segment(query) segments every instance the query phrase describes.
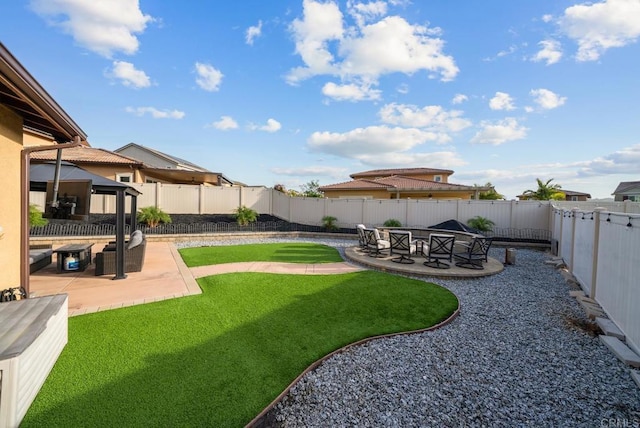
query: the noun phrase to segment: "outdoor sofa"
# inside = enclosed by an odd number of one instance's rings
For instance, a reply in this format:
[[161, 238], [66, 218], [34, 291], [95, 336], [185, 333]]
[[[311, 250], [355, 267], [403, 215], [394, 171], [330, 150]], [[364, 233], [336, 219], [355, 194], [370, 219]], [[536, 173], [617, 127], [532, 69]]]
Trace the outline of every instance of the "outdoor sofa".
[[[124, 262], [125, 260], [124, 272], [138, 272], [142, 271], [145, 255], [146, 243], [146, 239], [141, 231], [137, 230], [131, 234], [130, 240], [125, 243]], [[104, 247], [102, 251], [97, 253], [95, 259], [95, 275], [98, 276], [116, 273], [116, 246], [115, 242], [111, 242]]]

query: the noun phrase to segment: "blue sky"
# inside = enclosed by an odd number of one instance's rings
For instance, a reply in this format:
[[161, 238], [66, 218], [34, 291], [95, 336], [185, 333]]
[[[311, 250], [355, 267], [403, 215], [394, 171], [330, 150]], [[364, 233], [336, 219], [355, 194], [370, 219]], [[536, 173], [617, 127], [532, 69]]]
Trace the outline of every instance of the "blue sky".
[[1, 5], [0, 36], [4, 44], [87, 133], [92, 146], [111, 150], [133, 142], [177, 156], [250, 185], [283, 185], [294, 190], [313, 179], [325, 185], [349, 180], [350, 173], [379, 168], [424, 167], [453, 169], [450, 182], [469, 185], [490, 182], [509, 199], [535, 186], [535, 178], [552, 179], [566, 189], [591, 193], [594, 198], [608, 198], [620, 181], [640, 180], [640, 18], [640, 0], [610, 0], [590, 3], [560, 0], [315, 1], [311, 0], [246, 1], [72, 0], [8, 0]]

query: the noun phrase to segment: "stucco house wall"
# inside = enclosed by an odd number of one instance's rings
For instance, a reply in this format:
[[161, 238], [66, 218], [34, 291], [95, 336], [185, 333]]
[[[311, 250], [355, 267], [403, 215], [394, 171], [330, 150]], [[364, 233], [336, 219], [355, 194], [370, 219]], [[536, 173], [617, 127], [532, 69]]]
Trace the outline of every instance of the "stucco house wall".
[[21, 254], [19, 250], [21, 245], [21, 208], [20, 203], [12, 203], [8, 201], [20, 201], [21, 189], [21, 152], [23, 148], [23, 123], [22, 118], [0, 103], [0, 170], [3, 176], [2, 197], [3, 203], [0, 203], [0, 226], [4, 232], [0, 239], [0, 285], [0, 289], [20, 286], [20, 261]]

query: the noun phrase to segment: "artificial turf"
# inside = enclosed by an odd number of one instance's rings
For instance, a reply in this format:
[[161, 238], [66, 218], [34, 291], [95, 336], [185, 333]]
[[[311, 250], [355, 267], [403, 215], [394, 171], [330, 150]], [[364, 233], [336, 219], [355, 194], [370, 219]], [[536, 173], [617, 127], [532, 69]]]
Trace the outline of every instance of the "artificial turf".
[[193, 267], [216, 264], [239, 262], [262, 261], [297, 263], [320, 263], [339, 262], [343, 261], [338, 251], [334, 248], [324, 245], [309, 243], [268, 243], [264, 244], [255, 244], [184, 248], [179, 250], [182, 257], [188, 267]]
[[381, 334], [425, 328], [444, 320], [457, 309], [457, 299], [448, 290], [433, 284], [378, 272], [365, 271], [348, 274], [308, 276], [255, 273], [236, 273], [200, 278], [203, 295], [194, 296], [69, 318], [69, 342], [22, 423], [21, 427], [127, 426], [244, 426], [281, 392], [292, 380], [314, 361], [338, 348], [363, 338]]

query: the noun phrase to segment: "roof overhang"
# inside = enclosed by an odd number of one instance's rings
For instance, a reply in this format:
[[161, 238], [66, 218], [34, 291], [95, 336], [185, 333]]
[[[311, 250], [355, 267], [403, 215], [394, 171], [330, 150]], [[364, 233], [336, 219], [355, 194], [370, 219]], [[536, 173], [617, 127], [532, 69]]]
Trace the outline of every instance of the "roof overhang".
[[160, 168], [144, 168], [143, 171], [148, 176], [168, 181], [177, 182], [188, 184], [192, 183], [197, 184], [208, 183], [233, 185], [234, 183], [230, 180], [226, 178], [223, 174], [211, 172], [202, 172], [181, 170]]
[[0, 103], [9, 107], [22, 117], [24, 125], [52, 135], [56, 141], [62, 143], [72, 141], [77, 135], [86, 145], [87, 136], [84, 132], [7, 49], [4, 45], [0, 42]]

